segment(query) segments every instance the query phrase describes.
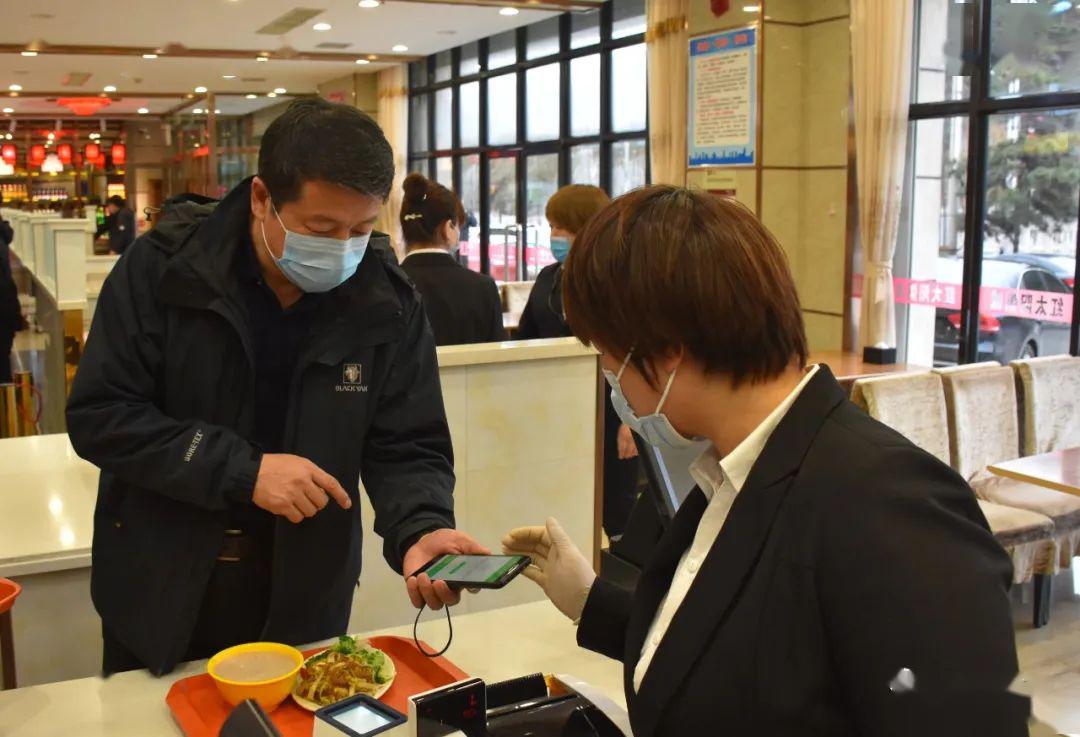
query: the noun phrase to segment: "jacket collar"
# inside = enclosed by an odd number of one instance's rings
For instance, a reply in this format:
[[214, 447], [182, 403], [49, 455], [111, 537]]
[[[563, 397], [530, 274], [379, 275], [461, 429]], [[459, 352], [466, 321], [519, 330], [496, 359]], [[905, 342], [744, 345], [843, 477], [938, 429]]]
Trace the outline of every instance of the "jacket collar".
[[635, 734], [653, 735], [663, 712], [695, 663], [695, 656], [721, 625], [762, 552], [776, 515], [788, 493], [793, 479], [826, 418], [847, 396], [823, 363], [777, 426], [747, 478], [745, 486], [732, 505], [728, 517], [685, 598], [674, 617], [642, 681], [638, 699], [634, 697], [632, 678], [649, 628], [673, 578], [679, 560], [692, 541], [704, 509], [705, 496], [696, 490], [682, 507], [640, 579], [627, 632], [625, 679]]

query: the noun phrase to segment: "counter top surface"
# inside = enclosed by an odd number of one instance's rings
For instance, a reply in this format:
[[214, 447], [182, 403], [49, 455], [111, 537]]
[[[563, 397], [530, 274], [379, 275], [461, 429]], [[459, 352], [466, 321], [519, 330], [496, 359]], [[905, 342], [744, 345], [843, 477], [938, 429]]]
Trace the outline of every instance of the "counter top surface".
[[[90, 678], [0, 692], [0, 733], [7, 737], [175, 737], [181, 734], [164, 700], [174, 681], [204, 672], [204, 662], [185, 664], [167, 677], [155, 678], [145, 671], [119, 674], [108, 679]], [[454, 617], [454, 642], [447, 656], [467, 673], [493, 682], [536, 672], [571, 674], [589, 683], [619, 704], [624, 705], [621, 664], [577, 647], [574, 626], [546, 601]], [[443, 643], [446, 633], [444, 617], [432, 617], [420, 626], [420, 636], [429, 643]], [[411, 626], [370, 633], [411, 637]]]
[[537, 340], [451, 346], [441, 346], [437, 350], [440, 367], [447, 367], [561, 358], [568, 357], [594, 357], [598, 354], [593, 349], [584, 347], [576, 338], [556, 338]]

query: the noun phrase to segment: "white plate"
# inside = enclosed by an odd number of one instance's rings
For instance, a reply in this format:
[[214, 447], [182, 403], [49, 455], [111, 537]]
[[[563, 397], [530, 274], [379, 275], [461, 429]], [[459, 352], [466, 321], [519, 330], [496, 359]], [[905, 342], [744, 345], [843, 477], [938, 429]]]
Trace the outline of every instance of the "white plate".
[[[368, 641], [357, 638], [357, 643], [365, 647], [383, 652], [387, 663], [384, 673], [390, 677], [386, 683], [378, 685], [372, 696], [377, 699], [382, 697], [391, 687], [396, 677], [396, 667], [390, 656], [378, 648], [372, 647]], [[293, 700], [304, 709], [314, 712], [320, 709], [324, 706], [305, 698], [298, 693], [302, 682], [298, 674], [296, 682], [291, 693]], [[314, 658], [330, 648], [325, 648], [305, 659], [304, 668]]]

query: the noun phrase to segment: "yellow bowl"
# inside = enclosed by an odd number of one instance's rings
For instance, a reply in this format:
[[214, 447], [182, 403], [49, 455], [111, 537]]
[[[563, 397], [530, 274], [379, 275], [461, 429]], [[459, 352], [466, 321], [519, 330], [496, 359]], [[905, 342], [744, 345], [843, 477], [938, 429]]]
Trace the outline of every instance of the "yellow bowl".
[[[280, 643], [259, 642], [238, 645], [219, 652], [209, 660], [207, 668], [208, 673], [214, 681], [220, 694], [230, 705], [235, 706], [247, 699], [255, 700], [265, 711], [269, 712], [277, 708], [290, 693], [304, 661], [303, 653], [294, 648]], [[257, 681], [237, 681], [224, 678], [218, 675], [217, 670], [221, 663], [233, 657], [243, 654], [258, 652], [274, 652], [288, 655], [295, 665], [288, 673], [269, 680]]]

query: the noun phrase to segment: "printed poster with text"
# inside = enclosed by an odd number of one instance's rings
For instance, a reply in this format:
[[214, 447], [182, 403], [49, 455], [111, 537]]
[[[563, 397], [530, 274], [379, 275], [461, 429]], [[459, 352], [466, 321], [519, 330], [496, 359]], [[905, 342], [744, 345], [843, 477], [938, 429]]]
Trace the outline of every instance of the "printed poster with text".
[[746, 165], [754, 165], [756, 152], [756, 46], [757, 28], [749, 27], [690, 39], [689, 55], [688, 165], [692, 167]]

